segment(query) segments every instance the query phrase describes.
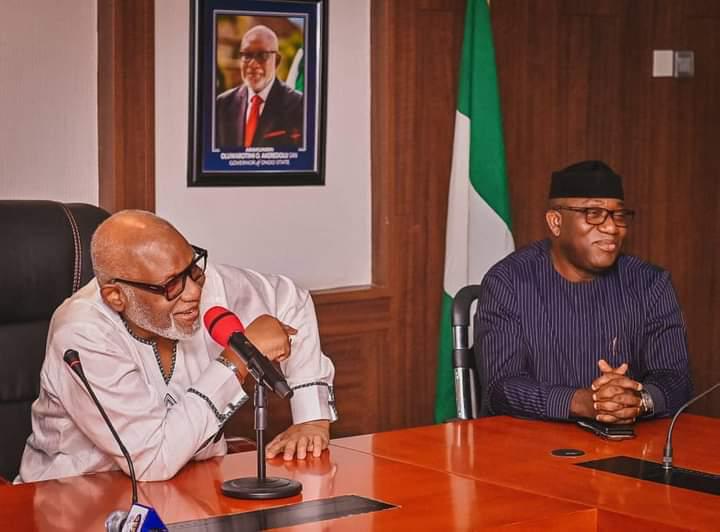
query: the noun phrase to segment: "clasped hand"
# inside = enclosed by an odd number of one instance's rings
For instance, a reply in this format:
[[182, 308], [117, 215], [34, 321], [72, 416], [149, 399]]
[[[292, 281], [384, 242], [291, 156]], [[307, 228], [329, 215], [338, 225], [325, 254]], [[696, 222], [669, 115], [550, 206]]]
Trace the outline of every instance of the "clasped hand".
[[628, 364], [624, 363], [617, 368], [612, 368], [606, 361], [602, 359], [597, 363], [602, 375], [593, 381], [591, 385], [593, 408], [596, 420], [606, 423], [623, 424], [633, 423], [641, 412], [641, 400], [638, 393], [643, 389], [642, 384], [627, 377]]
[[290, 356], [291, 348], [291, 342], [290, 337], [296, 334], [297, 330], [290, 326], [269, 315], [265, 314], [258, 317], [246, 328], [245, 335], [252, 344], [266, 357], [272, 361], [282, 362]]
[[[265, 357], [272, 361], [282, 362], [291, 355], [291, 337], [296, 334], [297, 330], [290, 326], [269, 315], [265, 314], [258, 317], [249, 324], [245, 330], [245, 336]], [[244, 383], [248, 373], [247, 368], [238, 355], [234, 353], [232, 346], [227, 346], [222, 354], [226, 358], [234, 362], [237, 368], [237, 375], [240, 382]]]

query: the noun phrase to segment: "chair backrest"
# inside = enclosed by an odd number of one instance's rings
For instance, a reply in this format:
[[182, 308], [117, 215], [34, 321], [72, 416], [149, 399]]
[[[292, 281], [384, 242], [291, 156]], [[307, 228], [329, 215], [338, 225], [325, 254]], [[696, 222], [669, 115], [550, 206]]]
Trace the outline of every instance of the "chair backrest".
[[0, 270], [0, 402], [0, 475], [10, 480], [16, 476], [26, 439], [31, 432], [30, 408], [39, 393], [39, 375], [44, 358], [49, 321], [55, 309], [71, 294], [90, 280], [93, 276], [90, 255], [90, 237], [99, 223], [109, 216], [103, 209], [85, 204], [66, 204], [49, 201], [15, 200], [0, 200], [0, 248], [4, 257]]
[[453, 299], [452, 316], [453, 342], [453, 365], [457, 416], [461, 419], [473, 419], [480, 416], [480, 396], [479, 377], [472, 348], [469, 341], [469, 326], [472, 318], [471, 313], [472, 303], [480, 296], [480, 285], [468, 285], [459, 290]]

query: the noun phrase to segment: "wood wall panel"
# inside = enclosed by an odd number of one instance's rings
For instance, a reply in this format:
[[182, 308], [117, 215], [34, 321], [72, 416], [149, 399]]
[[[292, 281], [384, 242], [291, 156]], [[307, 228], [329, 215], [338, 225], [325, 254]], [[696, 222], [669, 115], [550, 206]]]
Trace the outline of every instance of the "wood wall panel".
[[143, 0], [98, 0], [98, 120], [99, 154], [99, 205], [112, 213], [128, 207], [155, 211], [155, 146], [154, 93], [154, 2]]
[[384, 429], [432, 422], [437, 345], [439, 303], [441, 294], [444, 233], [457, 82], [457, 58], [460, 54], [465, 1], [412, 1], [372, 2], [372, 62], [373, 80], [380, 80], [380, 86], [372, 85], [373, 123], [385, 126], [373, 129], [373, 207], [382, 238], [373, 237], [376, 263], [373, 267], [386, 266], [388, 270], [378, 272], [374, 268], [375, 282], [384, 286], [391, 298], [391, 323], [387, 354], [381, 369], [381, 390], [390, 400], [384, 401], [381, 416]]
[[[720, 124], [720, 67], [717, 60], [720, 44], [720, 6], [719, 2], [663, 0], [501, 0], [493, 3], [492, 15], [502, 99], [514, 234], [518, 246], [545, 236], [543, 215], [551, 171], [582, 159], [600, 158], [625, 176], [626, 202], [638, 210], [638, 217], [627, 243], [627, 250], [671, 270], [687, 323], [693, 375], [697, 391], [720, 379], [720, 366], [717, 353], [720, 348], [720, 329], [714, 316], [720, 313], [719, 277], [720, 255], [714, 244], [720, 234], [719, 176], [720, 156], [716, 147]], [[696, 77], [691, 79], [651, 78], [652, 49], [690, 49], [696, 52]], [[720, 401], [716, 396], [698, 404], [696, 412], [720, 416]]]
[[[543, 213], [551, 171], [582, 158], [603, 158], [626, 177], [627, 200], [640, 211], [627, 249], [671, 269], [687, 320], [695, 381], [698, 390], [720, 378], [720, 328], [713, 316], [720, 311], [719, 261], [714, 244], [720, 231], [716, 178], [719, 169], [716, 142], [720, 118], [718, 58], [720, 3], [707, 0], [495, 0], [492, 11], [504, 123], [514, 233], [518, 246], [544, 236]], [[439, 303], [441, 293], [445, 219], [459, 57], [462, 38], [465, 0], [373, 0], [371, 9], [372, 253], [372, 286], [314, 293], [323, 348], [335, 361], [337, 397], [341, 417], [332, 432], [343, 435], [432, 423]], [[137, 169], [112, 172], [110, 209], [154, 204], [150, 161], [154, 154], [152, 118], [152, 71], [128, 84], [117, 72], [144, 72], [153, 51], [146, 49], [142, 58], [103, 45], [110, 30], [118, 32], [117, 41], [152, 42], [152, 25], [132, 17], [147, 13], [149, 3], [99, 1], [101, 68], [105, 59], [113, 63], [111, 90], [119, 93], [110, 102], [139, 101], [139, 124], [122, 112], [110, 123], [107, 114], [115, 106], [101, 97], [101, 130], [113, 135], [114, 165], [142, 161]], [[695, 48], [697, 76], [693, 80], [650, 79], [651, 49]], [[271, 402], [271, 433], [289, 422], [287, 406]], [[249, 434], [251, 419], [247, 408], [229, 430]], [[720, 415], [717, 397], [699, 405], [698, 412]], [[137, 143], [123, 144], [138, 128], [143, 136]]]
[[[387, 366], [390, 322], [390, 300], [381, 289], [358, 289], [354, 290], [320, 292], [314, 295], [323, 350], [333, 361], [336, 369], [335, 385], [336, 405], [341, 418], [333, 425], [333, 436], [344, 436], [376, 431], [388, 427], [383, 418], [383, 403], [393, 401], [393, 390], [392, 383], [385, 389], [380, 368]], [[269, 399], [269, 419], [268, 434], [270, 438], [284, 429], [292, 422], [288, 403], [271, 395]], [[248, 408], [239, 411], [230, 422], [227, 430], [229, 434], [245, 436], [254, 439], [252, 409]], [[246, 387], [249, 391], [255, 389], [253, 383], [249, 382]]]
[[[457, 80], [457, 59], [460, 54], [465, 0], [373, 0], [371, 5], [372, 161], [372, 286], [314, 293], [323, 348], [336, 365], [336, 395], [341, 418], [332, 429], [337, 436], [431, 423], [433, 418], [439, 306], [441, 296], [445, 222]], [[99, 0], [99, 100], [101, 160], [100, 204], [111, 211], [134, 207], [152, 210], [154, 205], [153, 15], [152, 2]], [[270, 397], [270, 435], [287, 426], [290, 419], [288, 407]], [[246, 407], [232, 420], [227, 433], [252, 436], [252, 411]]]

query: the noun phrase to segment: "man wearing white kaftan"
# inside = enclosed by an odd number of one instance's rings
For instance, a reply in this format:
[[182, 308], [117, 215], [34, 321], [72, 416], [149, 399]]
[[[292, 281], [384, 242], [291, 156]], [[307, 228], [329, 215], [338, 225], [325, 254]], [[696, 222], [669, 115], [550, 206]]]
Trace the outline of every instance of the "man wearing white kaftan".
[[[121, 316], [103, 301], [97, 281], [93, 280], [58, 307], [50, 326], [46, 358], [41, 372], [40, 393], [32, 408], [32, 434], [28, 439], [16, 483], [121, 469], [128, 475], [126, 462], [105, 423], [79, 379], [63, 361], [63, 353], [70, 348], [78, 351], [87, 377], [133, 459], [135, 471], [139, 480], [163, 480], [172, 477], [190, 460], [201, 460], [227, 453], [225, 439], [216, 436], [232, 413], [248, 399], [235, 373], [216, 359], [222, 351], [203, 328], [177, 341], [170, 375], [165, 376], [158, 362], [159, 357], [154, 342], [135, 335]], [[332, 389], [334, 365], [321, 351], [314, 307], [308, 292], [298, 288], [287, 277], [262, 275], [250, 270], [208, 265], [200, 302], [200, 316], [213, 305], [223, 306], [236, 313], [245, 325], [267, 313], [297, 329], [289, 357], [279, 364], [295, 394], [290, 401], [294, 423], [336, 419]]]

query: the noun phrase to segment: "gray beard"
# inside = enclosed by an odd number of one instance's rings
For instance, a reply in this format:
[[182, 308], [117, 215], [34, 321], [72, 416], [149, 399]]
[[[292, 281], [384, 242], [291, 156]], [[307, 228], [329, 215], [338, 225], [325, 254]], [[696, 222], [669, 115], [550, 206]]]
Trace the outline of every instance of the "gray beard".
[[189, 331], [181, 329], [175, 321], [174, 316], [170, 315], [170, 321], [169, 325], [162, 327], [153, 323], [152, 317], [148, 309], [138, 304], [136, 297], [130, 290], [125, 290], [123, 286], [123, 290], [128, 300], [128, 305], [125, 311], [125, 315], [126, 319], [143, 329], [164, 338], [172, 340], [189, 340], [200, 328], [200, 319], [196, 320], [192, 325]]

